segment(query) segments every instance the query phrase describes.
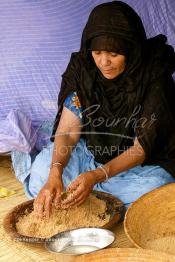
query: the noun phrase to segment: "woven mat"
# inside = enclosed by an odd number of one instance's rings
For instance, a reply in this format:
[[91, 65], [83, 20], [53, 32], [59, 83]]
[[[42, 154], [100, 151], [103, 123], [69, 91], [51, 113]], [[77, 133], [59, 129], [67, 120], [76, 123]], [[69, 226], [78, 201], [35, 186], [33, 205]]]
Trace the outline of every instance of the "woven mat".
[[[9, 157], [4, 157], [0, 156], [0, 186], [16, 191], [16, 194], [12, 196], [0, 199], [0, 261], [4, 262], [8, 261], [19, 262], [23, 261], [26, 262], [38, 261], [36, 262], [42, 261], [53, 262], [51, 261], [67, 262], [71, 262], [73, 259], [73, 257], [65, 255], [51, 253], [46, 250], [43, 245], [39, 244], [24, 243], [20, 243], [12, 240], [9, 237], [4, 231], [2, 226], [2, 222], [4, 217], [14, 206], [27, 200], [24, 194], [22, 186], [15, 178], [13, 172], [11, 168], [11, 162]], [[131, 243], [127, 238], [124, 232], [123, 224], [121, 223], [112, 228], [112, 230], [116, 235], [116, 240], [111, 247], [122, 247], [120, 248], [129, 247], [133, 247]]]

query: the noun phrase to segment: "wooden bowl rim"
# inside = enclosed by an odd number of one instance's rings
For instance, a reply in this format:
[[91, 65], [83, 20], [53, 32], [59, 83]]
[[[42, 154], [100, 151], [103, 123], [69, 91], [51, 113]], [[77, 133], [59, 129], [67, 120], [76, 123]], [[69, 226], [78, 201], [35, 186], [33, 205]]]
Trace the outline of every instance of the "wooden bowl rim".
[[105, 261], [105, 258], [113, 260], [111, 261], [115, 261], [112, 259], [118, 258], [123, 260], [124, 262], [123, 258], [125, 259], [129, 258], [130, 259], [125, 261], [129, 261], [133, 262], [138, 261], [143, 262], [152, 261], [156, 262], [160, 261], [158, 260], [159, 258], [161, 262], [175, 262], [175, 257], [172, 255], [168, 254], [164, 252], [161, 252], [148, 249], [128, 248], [120, 248], [114, 247], [116, 248], [110, 248], [97, 251], [93, 253], [80, 256], [78, 256], [76, 260], [84, 262], [85, 261], [101, 261], [101, 258], [103, 258], [102, 261]]

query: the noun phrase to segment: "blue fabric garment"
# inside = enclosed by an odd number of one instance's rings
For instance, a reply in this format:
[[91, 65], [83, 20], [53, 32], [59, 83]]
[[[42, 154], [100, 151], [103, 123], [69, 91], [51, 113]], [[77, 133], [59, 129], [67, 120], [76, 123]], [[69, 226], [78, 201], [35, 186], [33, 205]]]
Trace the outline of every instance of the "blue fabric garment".
[[[175, 182], [175, 180], [169, 173], [159, 166], [146, 166], [142, 167], [138, 165], [111, 178], [106, 182], [96, 184], [93, 189], [100, 191], [107, 192], [117, 197], [122, 201], [123, 201], [126, 207], [131, 203], [137, 199], [144, 194], [156, 188], [169, 183]], [[28, 198], [35, 198], [40, 190], [46, 182], [48, 178], [52, 155], [54, 144], [50, 142], [47, 147], [46, 147], [36, 156], [35, 160], [31, 166], [31, 173], [26, 178], [24, 182], [25, 188], [25, 192]], [[70, 159], [67, 165], [64, 170], [63, 175], [63, 181], [65, 188], [69, 185], [69, 183], [75, 179], [80, 173], [96, 169], [101, 164], [94, 161], [94, 157], [92, 153], [87, 149], [85, 139], [80, 139], [73, 151]]]
[[70, 93], [68, 97], [65, 99], [64, 106], [73, 112], [80, 120], [82, 123], [82, 113], [83, 109], [81, 105], [76, 91], [75, 91], [71, 93]]

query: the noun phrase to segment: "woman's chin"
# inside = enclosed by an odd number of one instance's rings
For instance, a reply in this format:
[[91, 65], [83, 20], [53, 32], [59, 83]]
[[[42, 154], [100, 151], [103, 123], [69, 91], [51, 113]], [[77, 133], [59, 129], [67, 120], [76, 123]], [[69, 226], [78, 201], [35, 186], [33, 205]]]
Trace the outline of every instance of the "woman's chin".
[[105, 78], [110, 79], [114, 79], [117, 75], [105, 73], [102, 73]]

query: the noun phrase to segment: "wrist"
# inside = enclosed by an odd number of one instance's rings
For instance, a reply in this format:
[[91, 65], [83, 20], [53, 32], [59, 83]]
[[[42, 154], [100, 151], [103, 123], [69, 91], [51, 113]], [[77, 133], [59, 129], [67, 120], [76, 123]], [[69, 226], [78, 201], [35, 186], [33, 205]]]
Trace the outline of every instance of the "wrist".
[[63, 168], [61, 167], [54, 166], [50, 169], [49, 178], [51, 179], [55, 178], [54, 179], [56, 178], [57, 179], [62, 179]]
[[105, 172], [104, 173], [104, 169], [99, 167], [98, 168], [97, 167], [95, 171], [94, 169], [95, 175], [95, 177], [94, 175], [96, 182], [94, 183], [98, 183], [107, 181], [108, 177], [108, 175], [107, 171]]
[[59, 169], [64, 169], [63, 163], [56, 161], [54, 162], [52, 162], [50, 166], [50, 170], [51, 168], [55, 168], [55, 167]]

